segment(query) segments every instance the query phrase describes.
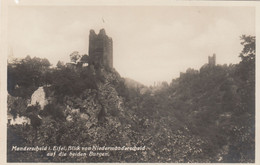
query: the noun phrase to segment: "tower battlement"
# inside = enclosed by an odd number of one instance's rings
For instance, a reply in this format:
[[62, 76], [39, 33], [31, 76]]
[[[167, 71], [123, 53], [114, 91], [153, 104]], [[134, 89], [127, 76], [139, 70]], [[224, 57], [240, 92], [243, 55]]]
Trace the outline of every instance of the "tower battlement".
[[90, 64], [94, 65], [96, 67], [104, 66], [104, 67], [109, 69], [113, 68], [113, 43], [112, 38], [107, 36], [105, 30], [103, 29], [102, 28], [99, 32], [99, 34], [96, 34], [94, 30], [90, 30], [89, 39], [89, 50]]
[[213, 54], [213, 56], [208, 56], [208, 64], [211, 66], [215, 66], [216, 64], [216, 54]]

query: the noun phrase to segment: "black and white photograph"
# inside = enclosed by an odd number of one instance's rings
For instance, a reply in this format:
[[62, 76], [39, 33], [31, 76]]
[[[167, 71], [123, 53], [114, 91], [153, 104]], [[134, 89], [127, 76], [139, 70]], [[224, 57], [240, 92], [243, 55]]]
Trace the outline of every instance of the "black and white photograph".
[[8, 8], [7, 21], [6, 96], [6, 163], [13, 163], [256, 163], [256, 136], [255, 93], [256, 65], [256, 7], [252, 5], [178, 5], [35, 5], [17, 5], [15, 0]]

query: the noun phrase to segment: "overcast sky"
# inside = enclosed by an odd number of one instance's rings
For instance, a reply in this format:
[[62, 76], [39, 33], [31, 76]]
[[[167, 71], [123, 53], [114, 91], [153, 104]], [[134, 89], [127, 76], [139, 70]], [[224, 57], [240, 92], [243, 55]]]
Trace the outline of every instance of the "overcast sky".
[[[105, 28], [107, 35], [113, 38], [114, 66], [121, 76], [131, 78], [147, 85], [151, 85], [155, 82], [160, 81], [165, 81], [170, 82], [173, 78], [177, 78], [180, 72], [184, 72], [189, 68], [199, 69], [203, 64], [207, 63], [208, 56], [216, 52], [217, 60], [217, 64], [223, 64], [238, 63], [240, 59], [238, 56], [242, 48], [240, 44], [240, 37], [242, 34], [255, 35], [255, 10], [251, 7], [170, 7], [163, 6], [145, 7], [26, 7], [22, 6], [18, 7], [13, 6], [9, 8], [8, 25], [8, 30], [9, 48], [12, 49], [14, 57], [24, 57], [27, 55], [47, 58], [54, 65], [60, 60], [65, 62], [69, 61], [69, 56], [73, 51], [77, 51], [81, 54], [88, 54], [88, 42], [89, 30], [93, 29], [98, 33], [101, 28]], [[105, 24], [101, 19], [105, 19]]]

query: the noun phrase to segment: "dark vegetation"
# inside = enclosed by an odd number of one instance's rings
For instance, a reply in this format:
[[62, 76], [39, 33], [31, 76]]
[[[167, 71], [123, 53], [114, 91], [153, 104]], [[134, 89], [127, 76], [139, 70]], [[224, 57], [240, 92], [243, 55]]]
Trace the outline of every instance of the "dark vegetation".
[[[173, 79], [169, 86], [166, 82], [158, 89], [143, 87], [129, 88], [125, 85], [124, 81], [115, 70], [97, 69], [90, 66], [82, 67], [88, 60], [88, 55], [80, 56], [74, 53], [71, 57], [72, 65], [64, 65], [61, 61], [52, 69], [47, 59], [33, 58], [27, 57], [20, 61], [16, 61], [8, 64], [8, 110], [15, 118], [17, 115], [30, 117], [31, 125], [8, 125], [8, 161], [13, 162], [124, 162], [245, 162], [255, 162], [255, 36], [241, 36], [241, 43], [244, 47], [240, 55], [241, 59], [240, 64], [220, 65], [215, 66], [205, 65], [199, 71], [189, 69], [177, 79]], [[12, 152], [10, 147], [15, 145], [20, 146], [66, 146], [70, 145], [81, 146], [146, 146], [148, 150], [135, 152], [125, 151], [117, 152], [111, 151], [109, 157], [47, 157], [45, 153], [39, 152]], [[39, 86], [44, 86], [47, 97], [52, 101], [41, 110], [39, 106], [27, 106], [27, 101]], [[90, 127], [86, 126], [86, 121], [82, 119], [81, 114], [89, 115], [88, 121], [94, 121], [97, 117], [97, 122], [90, 123]], [[68, 106], [79, 109], [80, 113], [73, 113], [67, 109]], [[72, 117], [72, 121], [67, 120], [68, 115]], [[93, 103], [95, 109], [89, 110]], [[90, 113], [98, 111], [96, 116]], [[118, 106], [120, 99], [122, 106]], [[41, 120], [38, 115], [42, 116]]]

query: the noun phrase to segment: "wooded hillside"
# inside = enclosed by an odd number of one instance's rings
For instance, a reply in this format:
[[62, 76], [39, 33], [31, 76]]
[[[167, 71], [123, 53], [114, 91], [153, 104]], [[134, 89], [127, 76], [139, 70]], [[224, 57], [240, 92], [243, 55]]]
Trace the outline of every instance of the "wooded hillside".
[[[170, 84], [164, 83], [157, 89], [140, 85], [132, 86], [126, 85], [124, 80], [115, 69], [95, 68], [88, 64], [88, 56], [73, 53], [71, 57], [71, 63], [65, 64], [58, 62], [57, 66], [52, 67], [48, 60], [28, 56], [21, 60], [17, 59], [8, 63], [8, 112], [14, 119], [23, 116], [29, 119], [31, 123], [23, 124], [8, 124], [8, 143], [7, 150], [8, 162], [171, 162], [176, 163], [199, 162], [220, 162], [224, 163], [235, 162], [244, 162], [251, 163], [255, 161], [255, 36], [241, 36], [241, 43], [244, 47], [240, 55], [241, 59], [240, 63], [236, 64], [209, 66], [204, 64], [199, 70], [189, 69], [178, 78], [172, 80]], [[146, 146], [144, 151], [108, 151], [109, 156], [62, 156], [46, 156], [49, 151], [35, 152], [18, 152], [12, 151], [12, 146], [71, 146], [104, 146], [111, 147], [115, 146], [138, 147]], [[31, 104], [31, 97], [39, 87], [43, 87], [46, 104], [43, 109], [39, 104]]]

